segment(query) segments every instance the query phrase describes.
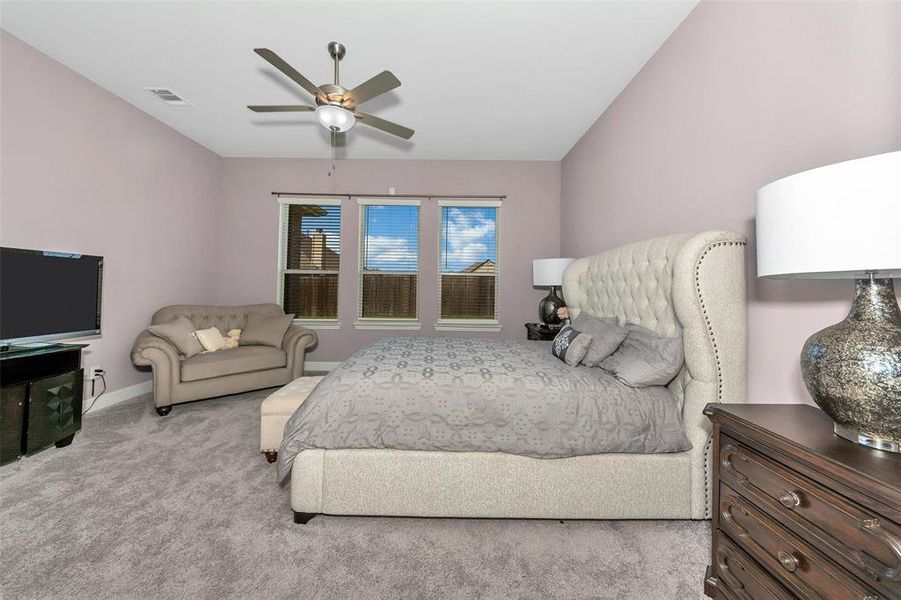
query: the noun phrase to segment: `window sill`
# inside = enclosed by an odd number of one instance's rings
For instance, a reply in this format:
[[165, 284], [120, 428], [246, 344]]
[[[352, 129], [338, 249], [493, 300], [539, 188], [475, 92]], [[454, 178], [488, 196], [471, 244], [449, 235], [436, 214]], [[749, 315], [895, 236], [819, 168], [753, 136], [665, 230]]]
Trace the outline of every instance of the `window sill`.
[[402, 319], [397, 320], [383, 319], [360, 319], [353, 324], [355, 328], [361, 330], [415, 330], [417, 331], [421, 329], [421, 323], [418, 321]]
[[341, 326], [337, 320], [315, 320], [293, 319], [292, 323], [313, 330], [339, 330]]
[[500, 324], [497, 320], [471, 320], [461, 319], [457, 320], [451, 319], [446, 320], [440, 320], [435, 323], [435, 331], [482, 332], [499, 332], [502, 328]]

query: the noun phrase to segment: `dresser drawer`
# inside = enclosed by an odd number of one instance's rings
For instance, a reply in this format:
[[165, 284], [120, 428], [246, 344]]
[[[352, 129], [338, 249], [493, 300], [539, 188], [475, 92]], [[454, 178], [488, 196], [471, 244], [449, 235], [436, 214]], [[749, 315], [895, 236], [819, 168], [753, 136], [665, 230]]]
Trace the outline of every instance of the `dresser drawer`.
[[750, 498], [778, 519], [789, 524], [799, 535], [824, 552], [834, 557], [853, 573], [891, 596], [901, 595], [901, 527], [843, 498], [728, 437], [723, 434], [720, 449], [720, 473], [723, 481]]
[[758, 509], [749, 501], [725, 484], [720, 483], [719, 526], [751, 556], [767, 570], [779, 578], [801, 598], [873, 600], [883, 597], [834, 564], [812, 547]]
[[724, 596], [736, 598], [740, 600], [790, 600], [795, 597], [768, 574], [751, 558], [725, 535], [717, 535], [714, 551], [714, 572], [719, 590], [724, 592]]

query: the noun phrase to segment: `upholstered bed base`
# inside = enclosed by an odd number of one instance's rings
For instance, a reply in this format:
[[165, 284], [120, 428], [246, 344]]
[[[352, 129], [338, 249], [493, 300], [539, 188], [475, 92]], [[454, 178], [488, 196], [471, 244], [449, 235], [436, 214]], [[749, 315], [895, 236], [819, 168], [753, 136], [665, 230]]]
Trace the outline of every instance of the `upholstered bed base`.
[[292, 476], [291, 505], [297, 513], [450, 517], [596, 519], [687, 518], [690, 514], [691, 494], [689, 453], [646, 455], [609, 454], [545, 460], [498, 453], [461, 453], [388, 450], [311, 450], [302, 452], [295, 460]]
[[683, 335], [686, 365], [669, 387], [682, 406], [684, 427], [693, 447], [690, 451], [671, 454], [608, 454], [559, 459], [536, 459], [499, 453], [420, 452], [388, 450], [306, 450], [294, 460], [291, 484], [291, 503], [300, 523], [314, 513], [338, 514], [448, 517], [630, 519], [650, 518], [701, 519], [709, 517], [708, 471], [710, 427], [702, 411], [707, 402], [745, 402], [746, 306], [744, 263], [744, 235], [726, 231], [713, 231], [692, 235], [677, 235], [636, 243], [575, 261], [564, 276], [564, 294], [573, 318], [582, 310], [595, 315], [615, 315], [623, 322], [636, 323], [668, 336]]

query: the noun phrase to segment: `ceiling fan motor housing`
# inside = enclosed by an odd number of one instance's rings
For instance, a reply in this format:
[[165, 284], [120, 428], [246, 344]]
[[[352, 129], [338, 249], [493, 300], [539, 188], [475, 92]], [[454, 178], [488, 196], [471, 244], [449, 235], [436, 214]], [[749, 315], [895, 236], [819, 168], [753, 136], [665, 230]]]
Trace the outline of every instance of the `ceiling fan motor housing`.
[[352, 111], [357, 105], [348, 94], [348, 90], [340, 85], [332, 84], [324, 84], [319, 87], [325, 97], [323, 98], [317, 96], [315, 100], [318, 105], [332, 104]]

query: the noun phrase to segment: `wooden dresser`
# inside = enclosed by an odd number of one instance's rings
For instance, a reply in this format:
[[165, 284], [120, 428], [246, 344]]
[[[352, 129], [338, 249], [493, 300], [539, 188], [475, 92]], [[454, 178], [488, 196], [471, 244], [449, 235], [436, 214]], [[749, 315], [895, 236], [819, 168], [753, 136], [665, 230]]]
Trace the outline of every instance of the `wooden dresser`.
[[705, 581], [705, 593], [712, 598], [749, 600], [793, 598], [854, 599], [901, 599], [901, 456], [857, 445], [833, 435], [831, 418], [817, 408], [804, 405], [741, 405], [709, 404], [704, 411], [713, 423], [713, 456], [711, 478], [713, 506], [711, 563]]

